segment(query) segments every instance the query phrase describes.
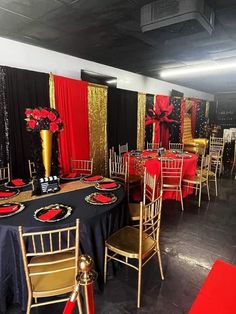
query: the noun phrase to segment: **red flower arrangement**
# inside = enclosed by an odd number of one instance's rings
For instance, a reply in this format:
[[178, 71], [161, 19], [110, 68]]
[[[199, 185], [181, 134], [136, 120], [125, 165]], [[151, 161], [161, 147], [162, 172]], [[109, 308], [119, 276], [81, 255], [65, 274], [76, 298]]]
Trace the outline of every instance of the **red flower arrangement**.
[[49, 130], [54, 133], [62, 130], [63, 128], [63, 124], [58, 112], [55, 109], [51, 108], [44, 108], [38, 107], [40, 108], [31, 109], [27, 108], [25, 111], [27, 126], [27, 130], [35, 132], [35, 131], [48, 130]]

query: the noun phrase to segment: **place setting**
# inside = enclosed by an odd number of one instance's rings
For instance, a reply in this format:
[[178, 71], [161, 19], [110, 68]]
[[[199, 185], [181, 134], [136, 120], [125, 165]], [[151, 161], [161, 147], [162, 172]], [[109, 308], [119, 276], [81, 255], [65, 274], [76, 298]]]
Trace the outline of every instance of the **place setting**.
[[31, 183], [31, 181], [29, 180], [18, 178], [17, 179], [13, 179], [9, 181], [4, 184], [6, 188], [11, 189], [17, 189], [15, 188], [19, 189], [29, 186]]
[[0, 192], [0, 200], [3, 200], [11, 198], [17, 196], [20, 192], [20, 190], [18, 189], [1, 189]]
[[117, 201], [117, 197], [112, 193], [104, 192], [95, 192], [85, 197], [85, 201], [90, 204], [95, 205], [107, 205], [115, 203]]
[[35, 210], [34, 214], [34, 218], [39, 221], [42, 222], [47, 222], [51, 223], [60, 221], [65, 219], [70, 216], [72, 212], [72, 208], [69, 206], [62, 204], [52, 204], [47, 206], [39, 208], [40, 209]]
[[105, 182], [97, 182], [95, 186], [96, 189], [102, 191], [110, 191], [119, 189], [121, 185], [118, 183], [114, 181], [109, 181]]
[[104, 177], [100, 175], [88, 175], [90, 176], [85, 176], [81, 178], [81, 181], [85, 183], [92, 183], [92, 184], [103, 181], [104, 179]]
[[11, 202], [7, 202], [9, 203], [1, 204], [0, 207], [0, 218], [4, 218], [7, 217], [12, 216], [21, 212], [25, 207], [26, 206], [21, 203]]

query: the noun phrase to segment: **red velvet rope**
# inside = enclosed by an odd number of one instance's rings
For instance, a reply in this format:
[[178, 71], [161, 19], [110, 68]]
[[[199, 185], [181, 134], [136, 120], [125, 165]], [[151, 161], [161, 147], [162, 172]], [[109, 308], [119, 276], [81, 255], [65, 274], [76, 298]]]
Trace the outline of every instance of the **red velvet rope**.
[[72, 314], [76, 303], [77, 302], [76, 300], [73, 302], [72, 302], [69, 300], [68, 300], [64, 309], [63, 314]]

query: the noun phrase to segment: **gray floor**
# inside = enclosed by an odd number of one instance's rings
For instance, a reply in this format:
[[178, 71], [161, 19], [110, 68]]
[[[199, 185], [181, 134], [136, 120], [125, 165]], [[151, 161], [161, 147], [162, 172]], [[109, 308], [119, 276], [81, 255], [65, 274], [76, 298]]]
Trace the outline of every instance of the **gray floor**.
[[[155, 258], [144, 268], [142, 290], [142, 307], [138, 310], [136, 309], [137, 275], [134, 270], [127, 269], [122, 266], [118, 268], [115, 276], [109, 279], [107, 284], [103, 293], [95, 292], [96, 314], [156, 313], [161, 314], [172, 314], [187, 313], [212, 265], [217, 258], [236, 264], [236, 181], [228, 177], [219, 180], [219, 195], [217, 199], [214, 195], [214, 190], [211, 186], [211, 202], [207, 201], [206, 195], [204, 192], [201, 208], [198, 208], [196, 199], [192, 197], [184, 201], [185, 211], [182, 213], [180, 209], [180, 204], [170, 201], [165, 201], [163, 209], [161, 231], [161, 244], [163, 264], [164, 268], [165, 280], [161, 282], [157, 261]], [[54, 305], [35, 310], [31, 310], [33, 314], [62, 313], [63, 306]], [[12, 305], [7, 312], [9, 314], [17, 314], [22, 313], [16, 305]]]

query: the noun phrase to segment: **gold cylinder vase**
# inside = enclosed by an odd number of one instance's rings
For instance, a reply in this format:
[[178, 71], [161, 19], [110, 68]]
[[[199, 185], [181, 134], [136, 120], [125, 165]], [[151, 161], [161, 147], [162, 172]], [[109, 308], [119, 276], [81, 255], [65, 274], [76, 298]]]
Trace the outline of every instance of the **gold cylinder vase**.
[[53, 133], [49, 130], [41, 130], [40, 133], [40, 135], [42, 143], [42, 155], [43, 163], [45, 170], [45, 177], [46, 177], [50, 176], [51, 170], [51, 166], [52, 148], [52, 139]]

